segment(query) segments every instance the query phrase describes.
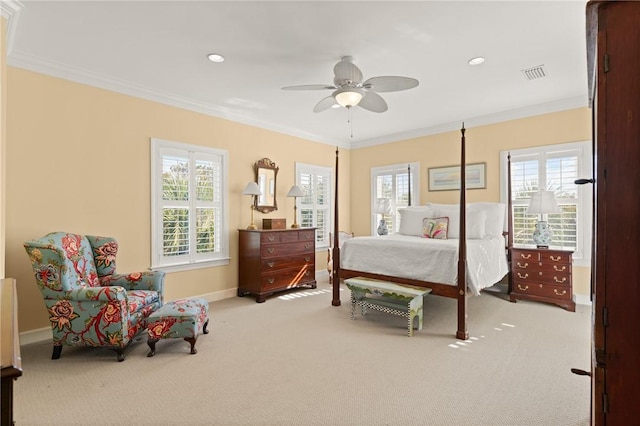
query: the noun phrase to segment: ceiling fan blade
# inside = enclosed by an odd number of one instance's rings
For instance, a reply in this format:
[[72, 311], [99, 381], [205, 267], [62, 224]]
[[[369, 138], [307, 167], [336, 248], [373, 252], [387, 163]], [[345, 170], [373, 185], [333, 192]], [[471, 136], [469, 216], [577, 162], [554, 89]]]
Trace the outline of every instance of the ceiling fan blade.
[[332, 107], [332, 106], [337, 105], [337, 103], [332, 95], [327, 97], [326, 97], [319, 101], [315, 106], [313, 110], [313, 112], [321, 112]]
[[339, 87], [341, 85], [347, 82], [359, 83], [362, 81], [363, 75], [360, 69], [356, 65], [351, 62], [352, 58], [350, 57], [345, 57], [334, 66], [334, 84]]
[[370, 111], [379, 113], [387, 111], [388, 107], [386, 102], [381, 96], [374, 92], [366, 92], [365, 96], [361, 100], [358, 104], [358, 106]]
[[327, 89], [334, 90], [337, 88], [335, 87], [330, 85], [322, 84], [310, 84], [308, 85], [299, 85], [282, 87], [283, 90], [323, 90]]
[[418, 80], [410, 77], [392, 76], [380, 76], [370, 78], [363, 83], [363, 87], [378, 92], [389, 92], [407, 90], [415, 87], [419, 84]]

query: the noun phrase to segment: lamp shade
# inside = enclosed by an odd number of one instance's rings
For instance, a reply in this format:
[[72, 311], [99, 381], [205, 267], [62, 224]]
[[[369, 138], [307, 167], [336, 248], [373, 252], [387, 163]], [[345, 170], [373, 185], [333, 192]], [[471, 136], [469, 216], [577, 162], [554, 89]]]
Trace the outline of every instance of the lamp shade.
[[295, 185], [291, 187], [287, 194], [287, 197], [299, 197], [304, 196], [304, 192], [296, 185]]
[[376, 204], [376, 213], [379, 214], [390, 214], [391, 212], [391, 208], [390, 199], [386, 198], [378, 198]]
[[554, 193], [551, 191], [542, 190], [533, 194], [530, 200], [527, 210], [526, 214], [540, 214], [555, 213], [559, 212], [559, 209], [555, 199]]
[[256, 182], [251, 181], [247, 184], [242, 193], [244, 195], [262, 195], [262, 193]]
[[355, 106], [360, 102], [363, 97], [363, 94], [361, 90], [347, 87], [339, 89], [334, 93], [334, 97], [337, 103], [344, 107], [348, 107], [347, 108]]

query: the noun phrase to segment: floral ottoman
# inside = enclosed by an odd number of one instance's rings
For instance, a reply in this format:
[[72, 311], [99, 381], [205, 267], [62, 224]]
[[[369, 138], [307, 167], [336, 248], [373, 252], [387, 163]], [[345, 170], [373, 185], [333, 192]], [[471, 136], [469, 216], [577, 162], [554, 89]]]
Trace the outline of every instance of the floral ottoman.
[[147, 342], [151, 350], [146, 356], [151, 357], [155, 355], [155, 345], [158, 340], [168, 338], [182, 338], [191, 344], [191, 354], [196, 354], [195, 344], [199, 333], [208, 334], [207, 326], [209, 321], [208, 314], [208, 302], [202, 298], [187, 298], [173, 301], [167, 303], [149, 316], [147, 326], [148, 338]]

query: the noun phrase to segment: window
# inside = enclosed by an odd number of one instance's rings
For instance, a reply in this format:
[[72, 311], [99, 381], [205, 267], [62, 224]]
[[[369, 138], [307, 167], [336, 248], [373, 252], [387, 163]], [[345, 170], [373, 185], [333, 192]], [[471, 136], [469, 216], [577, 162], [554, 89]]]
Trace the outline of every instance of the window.
[[[592, 188], [588, 186], [581, 186], [574, 183], [576, 179], [592, 176], [591, 149], [590, 141], [546, 146], [510, 151], [511, 159], [511, 173], [514, 244], [523, 245], [533, 245], [532, 234], [536, 222], [540, 219], [539, 215], [525, 214], [532, 194], [539, 190], [548, 190], [554, 193], [560, 212], [547, 214], [546, 219], [554, 232], [551, 247], [574, 251], [573, 259], [588, 260], [590, 255], [591, 222], [592, 208]], [[506, 164], [508, 152], [504, 150], [501, 154], [501, 178], [503, 182], [503, 199], [506, 199]]]
[[[419, 205], [420, 182], [419, 163], [414, 162], [371, 168], [371, 175], [372, 193], [371, 206], [372, 217], [371, 226], [371, 235], [377, 235], [378, 219], [384, 219], [387, 225], [389, 234], [396, 232], [399, 228], [399, 224], [400, 218], [397, 210], [412, 205]], [[389, 199], [390, 203], [390, 213], [386, 214], [379, 214], [376, 212], [378, 207], [378, 199]], [[411, 203], [408, 202], [411, 195]]]
[[177, 270], [228, 264], [229, 260], [227, 210], [227, 182], [228, 153], [223, 150], [185, 144], [157, 139], [151, 139], [152, 204], [151, 208], [152, 238], [152, 268], [161, 268], [165, 270]]
[[301, 227], [316, 227], [316, 249], [329, 247], [329, 234], [331, 227], [331, 194], [332, 168], [296, 163], [296, 183], [301, 189], [305, 195], [296, 199], [298, 203], [297, 209], [299, 216], [298, 221]]

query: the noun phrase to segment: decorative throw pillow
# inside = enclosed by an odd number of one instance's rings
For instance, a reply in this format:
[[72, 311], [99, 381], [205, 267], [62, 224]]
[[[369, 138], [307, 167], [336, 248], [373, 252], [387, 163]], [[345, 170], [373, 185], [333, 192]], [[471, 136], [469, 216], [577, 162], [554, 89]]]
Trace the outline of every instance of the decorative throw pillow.
[[449, 220], [448, 217], [438, 217], [434, 218], [423, 218], [423, 237], [433, 239], [447, 239], [448, 225]]

